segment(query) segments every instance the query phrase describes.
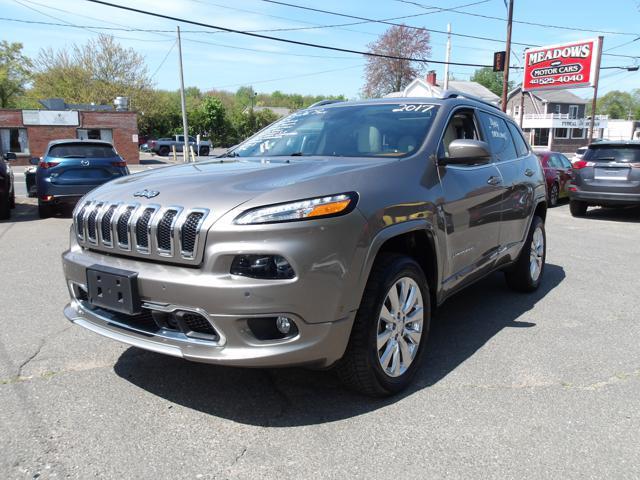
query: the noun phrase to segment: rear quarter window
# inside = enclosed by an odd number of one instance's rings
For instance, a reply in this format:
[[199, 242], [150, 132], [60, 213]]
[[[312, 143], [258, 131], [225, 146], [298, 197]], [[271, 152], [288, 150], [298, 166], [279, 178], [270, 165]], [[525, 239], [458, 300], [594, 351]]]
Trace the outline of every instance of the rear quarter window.
[[523, 137], [519, 129], [513, 124], [508, 122], [507, 124], [512, 136], [515, 146], [518, 157], [522, 157], [528, 155], [529, 151], [529, 147]]

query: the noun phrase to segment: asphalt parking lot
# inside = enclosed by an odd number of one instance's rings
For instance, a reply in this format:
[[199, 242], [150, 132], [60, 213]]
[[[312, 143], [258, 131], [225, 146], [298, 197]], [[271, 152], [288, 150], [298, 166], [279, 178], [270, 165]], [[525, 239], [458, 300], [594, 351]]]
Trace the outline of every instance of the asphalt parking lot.
[[34, 200], [19, 197], [13, 221], [0, 223], [0, 478], [368, 478], [640, 478], [640, 341], [638, 281], [640, 266], [640, 209], [593, 211], [586, 219], [572, 219], [566, 204], [550, 211], [547, 222], [548, 248], [547, 267], [541, 290], [530, 296], [510, 292], [498, 273], [449, 300], [438, 313], [431, 334], [427, 359], [412, 390], [387, 400], [372, 400], [346, 392], [330, 371], [236, 369], [196, 364], [128, 347], [68, 324], [61, 312], [68, 299], [59, 256], [68, 243], [69, 217], [38, 220]]

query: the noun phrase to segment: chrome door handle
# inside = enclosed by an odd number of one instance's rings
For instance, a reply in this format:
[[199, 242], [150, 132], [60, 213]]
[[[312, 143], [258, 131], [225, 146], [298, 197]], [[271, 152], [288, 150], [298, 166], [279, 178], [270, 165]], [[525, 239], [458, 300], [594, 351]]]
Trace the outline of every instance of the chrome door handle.
[[497, 185], [501, 183], [502, 181], [500, 177], [496, 176], [492, 176], [488, 178], [487, 183], [491, 185]]
[[534, 175], [534, 171], [528, 168], [527, 168], [524, 173], [526, 176], [530, 177]]

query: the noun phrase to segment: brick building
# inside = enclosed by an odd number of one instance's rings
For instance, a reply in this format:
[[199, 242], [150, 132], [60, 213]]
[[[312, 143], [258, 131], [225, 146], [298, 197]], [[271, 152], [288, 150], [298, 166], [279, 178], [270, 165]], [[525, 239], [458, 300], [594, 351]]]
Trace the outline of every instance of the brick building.
[[15, 152], [18, 158], [17, 165], [25, 165], [29, 163], [30, 158], [42, 156], [48, 143], [53, 140], [74, 138], [83, 139], [98, 139], [112, 142], [120, 155], [130, 164], [139, 164], [137, 117], [136, 112], [124, 111], [47, 110], [26, 110], [0, 109], [0, 140], [3, 152]]

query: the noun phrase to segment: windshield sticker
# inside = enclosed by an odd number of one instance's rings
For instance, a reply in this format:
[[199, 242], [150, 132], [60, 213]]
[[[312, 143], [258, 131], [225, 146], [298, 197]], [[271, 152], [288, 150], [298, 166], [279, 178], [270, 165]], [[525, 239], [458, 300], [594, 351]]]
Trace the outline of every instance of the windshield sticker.
[[425, 113], [433, 109], [434, 105], [428, 104], [401, 104], [392, 110], [392, 112], [416, 112]]

